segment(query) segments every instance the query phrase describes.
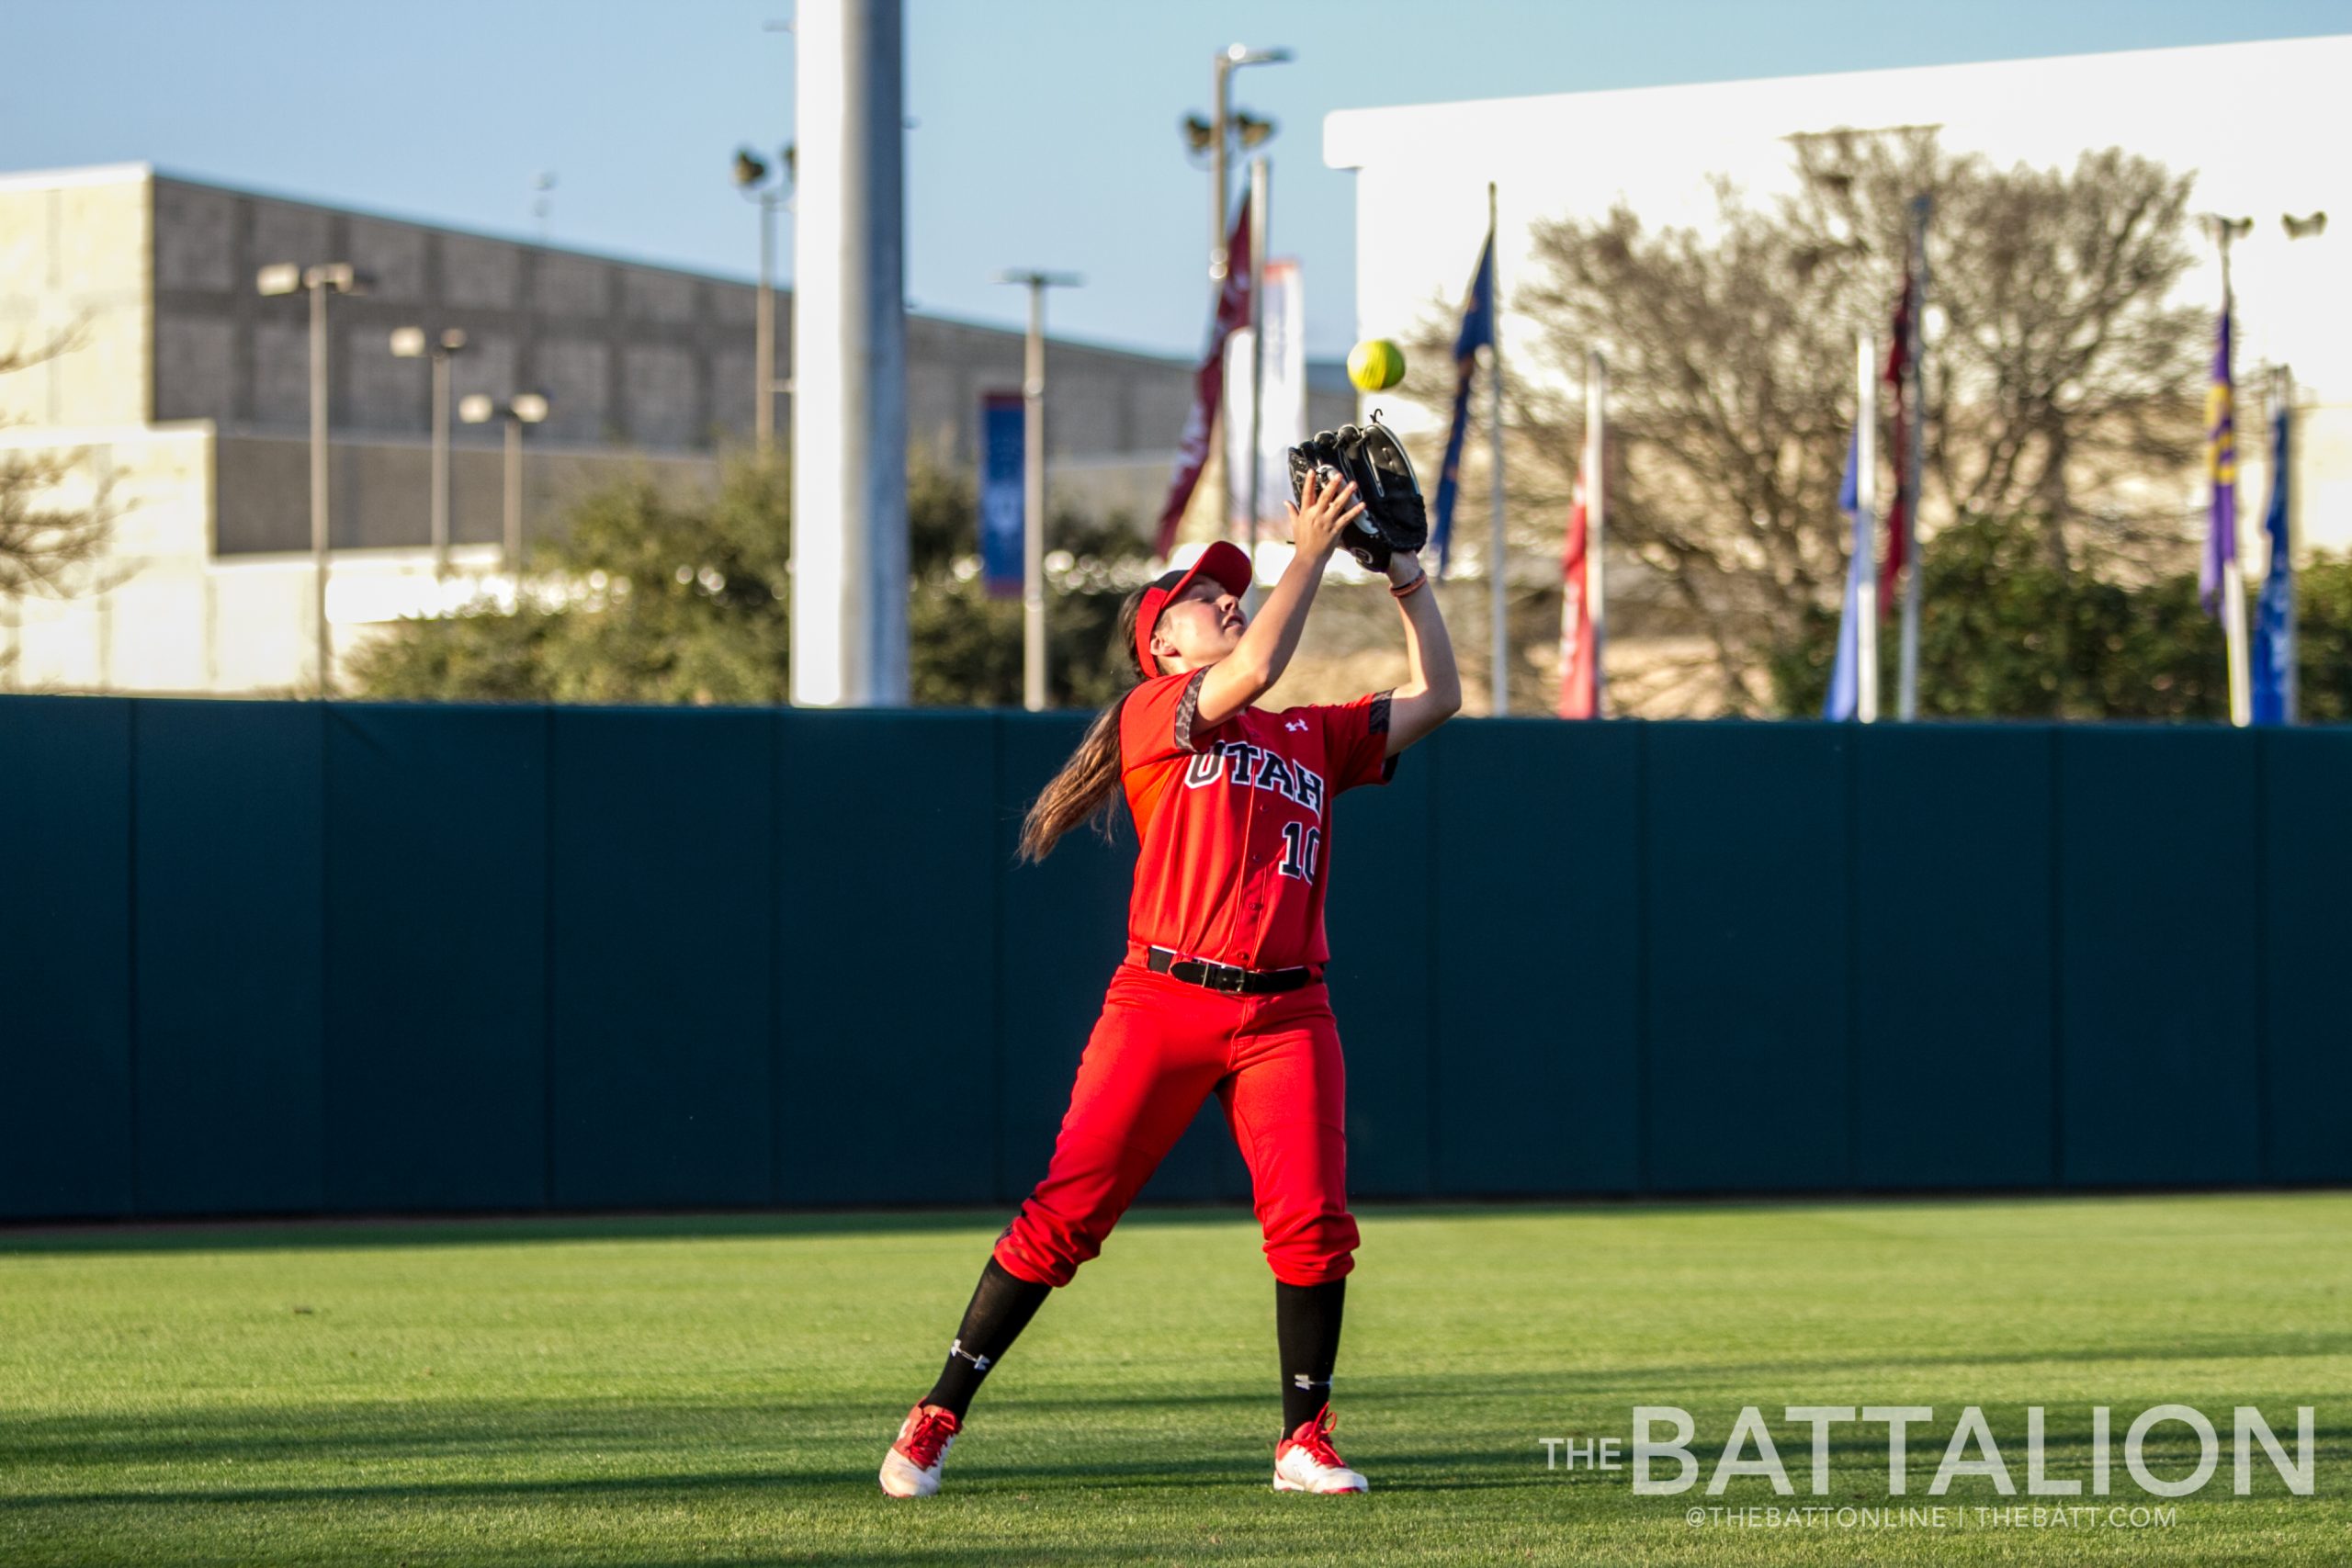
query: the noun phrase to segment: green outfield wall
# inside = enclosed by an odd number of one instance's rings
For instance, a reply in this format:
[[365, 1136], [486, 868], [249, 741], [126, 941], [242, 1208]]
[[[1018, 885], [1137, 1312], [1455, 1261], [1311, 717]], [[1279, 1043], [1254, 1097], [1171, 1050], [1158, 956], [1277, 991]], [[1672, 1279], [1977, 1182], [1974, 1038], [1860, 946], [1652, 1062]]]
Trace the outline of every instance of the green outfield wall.
[[[1071, 839], [1041, 868], [1012, 862], [1018, 815], [1077, 739], [1087, 716], [329, 705], [0, 697], [0, 1218], [1013, 1202], [1042, 1171], [1102, 987], [1121, 954], [1130, 842]], [[1560, 722], [1462, 720], [1406, 757], [1394, 782], [1336, 805], [1329, 985], [1349, 1055], [1351, 1190], [1367, 1198], [2094, 1188], [2352, 1182], [2352, 1042], [2345, 955], [2352, 874], [2352, 730]], [[1146, 1196], [1240, 1200], [1248, 1179], [1212, 1102]]]

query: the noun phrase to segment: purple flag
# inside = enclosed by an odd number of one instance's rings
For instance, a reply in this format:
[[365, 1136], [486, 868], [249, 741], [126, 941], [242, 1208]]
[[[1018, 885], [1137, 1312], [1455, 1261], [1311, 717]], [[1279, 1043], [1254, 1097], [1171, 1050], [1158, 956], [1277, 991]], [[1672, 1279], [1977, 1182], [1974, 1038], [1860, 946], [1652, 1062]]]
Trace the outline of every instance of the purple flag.
[[2201, 602], [2208, 613], [2217, 612], [2224, 569], [2237, 559], [2231, 310], [2226, 300], [2219, 320], [2216, 351], [2206, 405], [2207, 457], [2211, 495], [2209, 527], [2199, 574]]

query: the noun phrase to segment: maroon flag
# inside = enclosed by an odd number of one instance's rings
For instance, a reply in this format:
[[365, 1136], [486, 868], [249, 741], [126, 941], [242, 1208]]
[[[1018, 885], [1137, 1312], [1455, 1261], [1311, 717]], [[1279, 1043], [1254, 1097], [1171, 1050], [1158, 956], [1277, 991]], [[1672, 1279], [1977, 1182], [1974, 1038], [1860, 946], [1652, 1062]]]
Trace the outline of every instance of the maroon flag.
[[1174, 544], [1176, 532], [1207, 460], [1217, 412], [1223, 399], [1225, 350], [1228, 337], [1250, 319], [1249, 203], [1242, 202], [1227, 250], [1228, 267], [1211, 325], [1205, 351], [1195, 378], [1195, 400], [1182, 437], [1168, 497], [1159, 521], [1154, 549], [1165, 558]]
[[1881, 617], [1890, 615], [1894, 602], [1897, 581], [1905, 566], [1910, 518], [1917, 502], [1910, 488], [1909, 444], [1913, 436], [1907, 405], [1907, 395], [1912, 318], [1916, 300], [1917, 280], [1906, 265], [1906, 277], [1894, 311], [1890, 350], [1883, 378], [1890, 388], [1893, 413], [1892, 466], [1895, 479], [1894, 498], [1886, 513], [1888, 542], [1882, 562], [1879, 587]]

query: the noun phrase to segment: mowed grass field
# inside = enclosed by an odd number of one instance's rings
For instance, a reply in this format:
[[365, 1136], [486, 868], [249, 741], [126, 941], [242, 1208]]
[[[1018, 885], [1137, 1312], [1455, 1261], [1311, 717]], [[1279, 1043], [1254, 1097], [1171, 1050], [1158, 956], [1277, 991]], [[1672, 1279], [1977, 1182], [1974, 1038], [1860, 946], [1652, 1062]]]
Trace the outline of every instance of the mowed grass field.
[[[1002, 1215], [992, 1213], [0, 1233], [0, 1562], [67, 1563], [621, 1563], [1070, 1564], [2347, 1562], [2352, 1544], [2352, 1193], [2029, 1201], [1446, 1210], [1367, 1207], [1340, 1374], [1340, 1448], [1374, 1483], [1367, 1498], [1278, 1496], [1266, 1486], [1277, 1419], [1271, 1284], [1246, 1215], [1143, 1211], [1046, 1310], [986, 1389], [937, 1500], [887, 1502], [873, 1474], [904, 1409], [928, 1384]], [[1965, 1522], [1974, 1508], [2009, 1504], [1981, 1476], [1924, 1495], [1962, 1405], [1983, 1405], [2023, 1494], [2025, 1406], [2048, 1405], [2052, 1474], [2086, 1476], [2091, 1405], [2113, 1406], [2117, 1427], [2165, 1402], [2192, 1404], [2222, 1425], [2217, 1478], [2177, 1504], [2142, 1495], [2116, 1459], [2113, 1504], [2177, 1506], [2172, 1525], [2000, 1528]], [[1710, 1469], [1743, 1404], [1769, 1417], [1800, 1495], [1741, 1478], [1723, 1496], [1635, 1497], [1627, 1472], [1547, 1471], [1543, 1438], [1627, 1437], [1636, 1404], [1690, 1409]], [[1781, 1420], [1786, 1404], [1927, 1404], [1937, 1414], [1913, 1438], [1907, 1502], [1962, 1510], [1946, 1527], [1690, 1527], [1691, 1503], [1888, 1505], [1883, 1427], [1841, 1429], [1827, 1498], [1811, 1498], [1807, 1431]], [[2259, 1405], [2291, 1446], [2294, 1405], [2317, 1406], [2317, 1495], [2293, 1498], [2256, 1448], [2254, 1495], [2231, 1495], [2230, 1410]], [[2195, 1440], [2171, 1425], [2149, 1451], [2165, 1475], [2188, 1469]]]

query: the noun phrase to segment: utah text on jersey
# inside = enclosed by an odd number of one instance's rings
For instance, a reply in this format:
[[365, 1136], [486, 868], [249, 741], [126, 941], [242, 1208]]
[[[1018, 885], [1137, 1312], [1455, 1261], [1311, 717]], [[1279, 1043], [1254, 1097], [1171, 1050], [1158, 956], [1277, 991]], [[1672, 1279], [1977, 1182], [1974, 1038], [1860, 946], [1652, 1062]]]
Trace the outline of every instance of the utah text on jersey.
[[1217, 740], [1190, 761], [1184, 779], [1187, 788], [1200, 788], [1224, 778], [1234, 784], [1272, 791], [1321, 817], [1326, 796], [1325, 782], [1320, 774], [1297, 761], [1286, 759], [1266, 748], [1240, 740]]

